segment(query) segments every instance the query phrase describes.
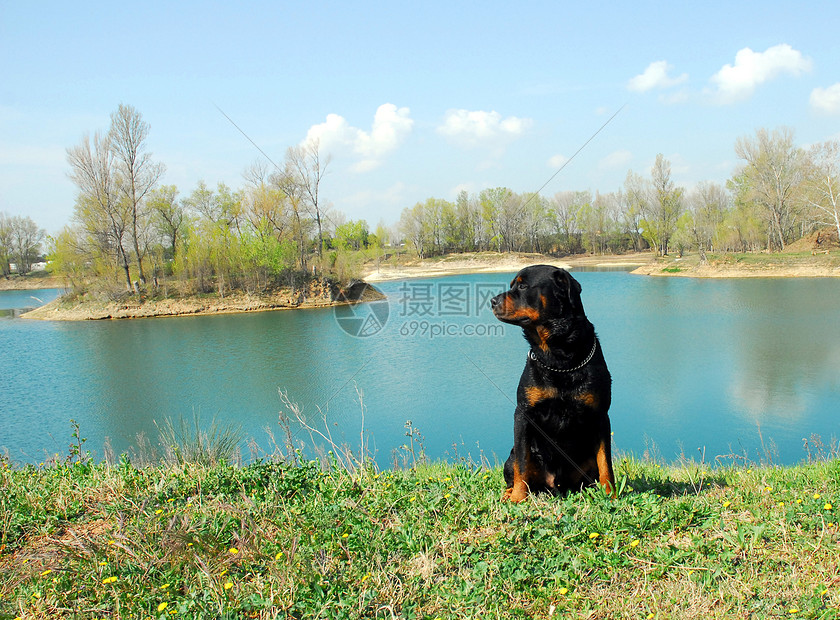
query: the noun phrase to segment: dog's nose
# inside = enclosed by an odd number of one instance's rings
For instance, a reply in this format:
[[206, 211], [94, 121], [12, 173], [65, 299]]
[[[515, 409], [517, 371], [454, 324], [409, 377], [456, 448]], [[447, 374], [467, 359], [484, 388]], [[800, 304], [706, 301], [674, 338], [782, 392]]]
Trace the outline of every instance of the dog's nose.
[[491, 308], [495, 309], [501, 302], [502, 295], [501, 294], [492, 298], [490, 302]]

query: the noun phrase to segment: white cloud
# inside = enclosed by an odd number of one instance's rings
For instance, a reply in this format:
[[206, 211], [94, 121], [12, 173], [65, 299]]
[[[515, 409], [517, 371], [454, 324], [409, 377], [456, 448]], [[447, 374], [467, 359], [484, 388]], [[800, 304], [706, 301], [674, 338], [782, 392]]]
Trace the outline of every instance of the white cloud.
[[377, 108], [370, 132], [349, 125], [345, 118], [337, 114], [329, 114], [324, 122], [311, 127], [302, 143], [308, 143], [318, 139], [323, 152], [348, 151], [361, 159], [351, 169], [356, 172], [366, 172], [374, 169], [381, 165], [383, 157], [398, 147], [412, 131], [414, 121], [410, 117], [410, 110], [406, 107], [399, 108], [387, 102]]
[[603, 170], [625, 168], [632, 160], [633, 156], [631, 152], [627, 150], [617, 150], [608, 155], [599, 162], [599, 169]]
[[628, 81], [627, 88], [632, 91], [637, 92], [645, 92], [655, 89], [665, 89], [682, 83], [688, 80], [688, 74], [684, 73], [675, 77], [671, 77], [667, 74], [674, 68], [666, 60], [652, 62], [644, 72], [632, 78]]
[[715, 88], [715, 95], [721, 103], [731, 103], [748, 98], [758, 85], [773, 79], [782, 74], [797, 76], [812, 69], [812, 61], [786, 43], [768, 48], [765, 52], [755, 52], [749, 48], [743, 48], [737, 52], [734, 65], [726, 64], [710, 78]]
[[446, 112], [443, 124], [437, 128], [437, 132], [444, 136], [457, 145], [470, 148], [481, 146], [492, 146], [499, 147], [521, 136], [532, 124], [532, 119], [511, 116], [504, 118], [496, 111], [471, 111], [463, 109], [451, 109]]
[[815, 88], [810, 95], [810, 103], [812, 107], [822, 112], [830, 114], [840, 114], [840, 83], [837, 83], [827, 88]]
[[568, 161], [567, 157], [560, 154], [557, 154], [549, 158], [547, 164], [549, 168], [559, 168], [565, 164]]

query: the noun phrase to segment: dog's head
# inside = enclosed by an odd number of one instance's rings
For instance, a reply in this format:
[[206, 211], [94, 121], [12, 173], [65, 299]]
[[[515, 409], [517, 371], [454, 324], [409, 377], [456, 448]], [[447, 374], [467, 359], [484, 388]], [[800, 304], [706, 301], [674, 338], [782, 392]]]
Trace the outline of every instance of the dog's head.
[[584, 315], [580, 297], [581, 285], [566, 270], [547, 265], [536, 265], [522, 269], [512, 281], [510, 290], [492, 298], [491, 306], [495, 316], [501, 321], [523, 327], [534, 327]]

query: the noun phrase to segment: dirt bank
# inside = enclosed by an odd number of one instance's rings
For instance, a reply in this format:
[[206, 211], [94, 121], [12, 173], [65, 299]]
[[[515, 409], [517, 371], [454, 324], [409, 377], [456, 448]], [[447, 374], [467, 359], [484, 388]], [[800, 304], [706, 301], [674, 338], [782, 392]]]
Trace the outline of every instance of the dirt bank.
[[326, 307], [362, 301], [371, 301], [382, 297], [370, 287], [354, 287], [352, 294], [344, 295], [341, 289], [325, 281], [319, 281], [311, 283], [305, 294], [300, 290], [283, 289], [270, 293], [255, 295], [240, 293], [221, 298], [214, 296], [139, 301], [134, 299], [117, 302], [85, 301], [65, 301], [60, 298], [20, 316], [28, 319], [72, 321], [208, 315], [251, 312]]

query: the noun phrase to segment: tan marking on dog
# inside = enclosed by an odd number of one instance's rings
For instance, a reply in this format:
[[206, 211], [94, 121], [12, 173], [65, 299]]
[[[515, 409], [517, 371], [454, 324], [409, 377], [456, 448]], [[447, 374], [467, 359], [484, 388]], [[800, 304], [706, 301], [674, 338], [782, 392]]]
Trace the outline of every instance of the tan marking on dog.
[[606, 443], [603, 439], [598, 447], [596, 457], [599, 475], [599, 482], [605, 489], [612, 498], [617, 498], [615, 482], [612, 474], [611, 465], [607, 456], [607, 447]]
[[525, 388], [525, 396], [528, 403], [531, 407], [542, 401], [554, 398], [558, 395], [558, 390], [553, 387], [545, 387], [531, 386]]
[[523, 473], [527, 473], [527, 465], [526, 472], [521, 472], [517, 461], [514, 461], [513, 468], [513, 483], [511, 487], [506, 490], [502, 497], [502, 501], [509, 501], [513, 503], [521, 503], [527, 497], [529, 490], [529, 486]]
[[593, 393], [589, 392], [585, 392], [576, 397], [577, 400], [588, 407], [595, 408], [599, 405], [599, 400], [598, 396]]
[[539, 310], [532, 308], [528, 307], [524, 307], [520, 308], [514, 307], [513, 312], [509, 313], [507, 316], [512, 319], [521, 319], [525, 318], [529, 319], [533, 322], [539, 321], [540, 315]]
[[551, 334], [550, 330], [546, 327], [541, 325], [536, 326], [536, 331], [539, 341], [538, 345], [541, 350], [548, 353], [549, 349], [548, 340]]

